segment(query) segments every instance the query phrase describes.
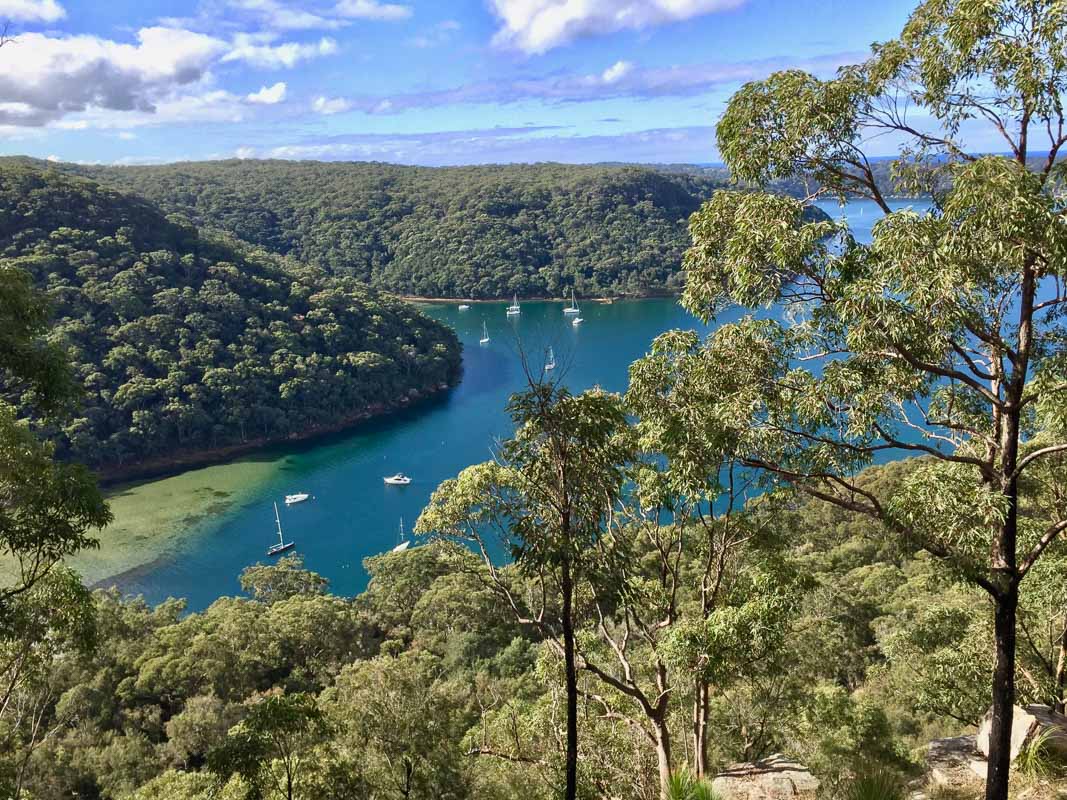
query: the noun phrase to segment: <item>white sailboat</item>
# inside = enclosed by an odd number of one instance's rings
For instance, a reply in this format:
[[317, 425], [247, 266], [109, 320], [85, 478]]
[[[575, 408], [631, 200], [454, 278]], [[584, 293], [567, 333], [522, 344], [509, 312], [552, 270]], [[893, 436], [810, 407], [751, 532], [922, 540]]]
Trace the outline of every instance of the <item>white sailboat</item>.
[[490, 339], [487, 329], [487, 324], [483, 321], [483, 335], [479, 343], [483, 345], [489, 343]]
[[506, 312], [507, 316], [512, 316], [521, 314], [521, 308], [517, 300], [517, 293], [513, 298], [513, 303], [508, 307]]
[[547, 358], [545, 366], [545, 370], [554, 370], [557, 366], [554, 354], [553, 348], [549, 347], [548, 349]]
[[405, 536], [403, 522], [403, 518], [401, 517], [399, 526], [398, 537], [398, 544], [390, 551], [393, 553], [397, 553], [402, 552], [410, 546], [410, 541]]
[[572, 295], [571, 306], [564, 308], [563, 312], [565, 315], [578, 314], [581, 312], [576, 302], [575, 295], [572, 288]]
[[268, 556], [273, 556], [290, 549], [295, 546], [295, 541], [291, 541], [287, 543], [284, 540], [277, 503], [275, 501], [274, 505], [279, 543], [268, 548], [267, 553]]

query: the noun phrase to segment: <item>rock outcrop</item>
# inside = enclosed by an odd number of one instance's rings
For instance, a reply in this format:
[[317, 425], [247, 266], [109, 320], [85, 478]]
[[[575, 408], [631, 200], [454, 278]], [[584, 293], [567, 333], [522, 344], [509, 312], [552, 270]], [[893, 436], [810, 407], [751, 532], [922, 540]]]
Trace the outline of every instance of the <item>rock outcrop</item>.
[[929, 783], [936, 786], [958, 788], [982, 784], [986, 778], [987, 763], [983, 755], [978, 749], [975, 735], [935, 740], [928, 745], [926, 757], [927, 775]]
[[798, 798], [814, 798], [820, 783], [805, 767], [778, 754], [754, 763], [743, 763], [732, 765], [714, 779], [711, 788], [725, 800], [794, 800]]
[[[1023, 750], [1040, 737], [1047, 736], [1044, 740], [1045, 747], [1056, 756], [1067, 759], [1067, 716], [1054, 712], [1049, 706], [1039, 705], [1031, 705], [1024, 707], [1015, 706], [1012, 729], [1011, 748], [1011, 757], [1013, 762]], [[977, 748], [988, 757], [991, 719], [991, 712], [984, 719], [977, 735]]]

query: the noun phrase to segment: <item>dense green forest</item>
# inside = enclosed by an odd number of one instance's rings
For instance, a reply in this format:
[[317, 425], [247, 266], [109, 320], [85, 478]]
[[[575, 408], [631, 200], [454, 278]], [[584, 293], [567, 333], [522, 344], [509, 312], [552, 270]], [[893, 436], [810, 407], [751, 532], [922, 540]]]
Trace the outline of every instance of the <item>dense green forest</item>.
[[237, 160], [147, 167], [64, 167], [150, 199], [168, 212], [184, 213], [198, 225], [220, 228], [243, 240], [395, 293], [427, 297], [501, 298], [513, 295], [563, 297], [573, 288], [581, 296], [639, 295], [680, 291], [683, 280], [679, 265], [687, 243], [687, 219], [720, 183], [707, 177], [666, 173], [652, 168], [585, 166], [554, 164], [445, 168], [406, 167], [377, 163], [331, 163]]
[[[241, 580], [247, 596], [221, 598], [203, 613], [183, 614], [180, 600], [152, 607], [109, 591], [76, 597], [88, 613], [65, 628], [55, 608], [44, 615], [63, 632], [49, 647], [68, 656], [45, 657], [36, 681], [21, 690], [20, 703], [40, 705], [40, 734], [20, 739], [0, 766], [18, 775], [26, 798], [239, 799], [258, 786], [264, 797], [286, 797], [283, 763], [292, 768], [295, 797], [319, 800], [379, 798], [555, 798], [561, 778], [559, 655], [533, 625], [520, 625], [506, 612], [482, 562], [463, 547], [438, 542], [367, 560], [370, 588], [354, 600], [333, 596], [325, 579], [302, 569], [298, 556], [247, 569]], [[879, 526], [818, 502], [750, 507], [743, 526], [755, 538], [736, 537], [710, 633], [708, 771], [782, 750], [803, 760], [827, 786], [825, 797], [841, 800], [848, 775], [882, 769], [903, 777], [919, 774], [925, 742], [973, 723], [985, 712], [990, 632], [982, 597], [926, 556], [888, 541]], [[651, 799], [659, 796], [654, 750], [645, 732], [646, 716], [632, 697], [584, 670], [580, 711], [582, 797]], [[655, 651], [639, 636], [627, 652], [643, 689], [656, 685], [648, 666], [670, 640], [672, 689], [665, 719], [683, 762], [691, 762], [692, 684], [686, 680], [686, 644], [699, 617], [705, 542], [727, 542], [695, 525], [681, 534], [661, 532], [681, 547], [679, 615]], [[1042, 662], [1056, 644], [1041, 637], [1064, 622], [1063, 583], [1051, 591], [1025, 596], [1025, 629], [1034, 636], [1019, 665], [1024, 699], [1048, 702], [1063, 694]], [[596, 613], [603, 577], [590, 574], [582, 581], [579, 631], [589, 664], [606, 663], [615, 628], [600, 629]], [[660, 561], [650, 540], [635, 526], [632, 583], [647, 587], [630, 608], [656, 609]], [[899, 488], [914, 467], [906, 462], [867, 472], [860, 485], [887, 493]], [[515, 567], [508, 577], [523, 597], [536, 597], [538, 578]]]
[[350, 278], [338, 277], [215, 234], [204, 234], [186, 220], [165, 216], [149, 203], [78, 178], [9, 163], [0, 168], [0, 252], [4, 270], [20, 269], [29, 273], [51, 301], [55, 320], [48, 338], [68, 352], [83, 394], [77, 414], [61, 423], [60, 453], [97, 467], [111, 467], [258, 440], [275, 439], [355, 419], [367, 411], [402, 403], [457, 380], [460, 368], [460, 350], [455, 334], [408, 305]]

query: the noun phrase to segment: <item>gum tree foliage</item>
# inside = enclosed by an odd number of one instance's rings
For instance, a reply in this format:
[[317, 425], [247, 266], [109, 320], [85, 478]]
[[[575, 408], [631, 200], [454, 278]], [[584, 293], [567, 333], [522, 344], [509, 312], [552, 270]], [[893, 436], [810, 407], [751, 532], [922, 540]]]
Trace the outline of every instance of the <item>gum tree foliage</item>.
[[298, 694], [271, 694], [253, 703], [247, 717], [230, 731], [224, 743], [208, 755], [208, 766], [223, 786], [237, 775], [249, 786], [249, 797], [263, 797], [265, 792], [274, 792], [287, 800], [293, 800], [301, 784], [317, 767], [317, 759], [312, 757], [315, 745], [324, 739], [328, 732], [328, 722], [312, 695]]
[[[532, 381], [528, 391], [514, 395], [507, 406], [516, 427], [514, 437], [501, 445], [498, 459], [464, 469], [458, 477], [441, 483], [417, 522], [415, 533], [437, 533], [475, 544], [482, 552], [491, 585], [521, 624], [532, 626], [553, 648], [563, 662], [565, 690], [565, 759], [564, 798], [574, 800], [578, 789], [578, 671], [580, 662], [576, 634], [579, 612], [576, 606], [580, 584], [587, 573], [597, 567], [591, 553], [620, 497], [627, 465], [632, 458], [632, 445], [620, 396], [594, 390], [575, 396], [557, 384]], [[502, 550], [515, 567], [500, 568], [493, 562]]]
[[[824, 81], [794, 70], [745, 86], [732, 98], [717, 130], [719, 150], [736, 177], [761, 184], [779, 178], [802, 178], [832, 194], [867, 196], [885, 212], [870, 245], [860, 244], [836, 222], [802, 222], [803, 202], [760, 193], [720, 192], [692, 219], [684, 306], [708, 320], [730, 302], [753, 308], [783, 302], [796, 325], [754, 316], [722, 328], [704, 344], [661, 341], [681, 368], [706, 374], [707, 398], [691, 410], [692, 424], [729, 441], [746, 464], [818, 498], [876, 518], [896, 535], [929, 551], [988, 594], [993, 608], [995, 659], [988, 799], [1007, 798], [1020, 586], [1044, 554], [1062, 548], [1067, 515], [1061, 499], [1035, 516], [1020, 514], [1020, 483], [1048, 457], [1067, 449], [1067, 364], [1063, 320], [1067, 266], [1067, 217], [1056, 158], [1067, 137], [1062, 100], [1067, 79], [1067, 5], [1051, 0], [927, 0], [916, 9], [898, 39], [875, 46], [870, 60]], [[939, 186], [934, 212], [890, 211], [864, 152], [867, 136], [880, 133], [882, 141], [903, 141], [898, 174], [914, 188]], [[856, 472], [884, 452], [931, 455], [891, 497], [864, 490], [852, 480]], [[968, 152], [967, 135], [978, 129], [991, 132], [1011, 155], [979, 157]]]

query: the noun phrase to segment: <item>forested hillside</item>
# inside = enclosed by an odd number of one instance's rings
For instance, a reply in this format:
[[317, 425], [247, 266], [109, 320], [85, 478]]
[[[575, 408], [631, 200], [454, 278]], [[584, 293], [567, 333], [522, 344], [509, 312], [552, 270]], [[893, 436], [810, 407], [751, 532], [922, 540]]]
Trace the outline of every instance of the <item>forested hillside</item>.
[[[40, 676], [20, 697], [43, 702], [42, 725], [7, 756], [7, 766], [20, 769], [26, 797], [47, 800], [74, 797], [138, 800], [238, 800], [260, 785], [264, 796], [284, 798], [284, 766], [292, 770], [294, 797], [333, 800], [411, 797], [550, 800], [557, 797], [562, 758], [558, 737], [561, 696], [559, 656], [533, 625], [519, 625], [503, 607], [480, 560], [463, 548], [439, 543], [369, 559], [370, 587], [355, 600], [333, 596], [325, 579], [302, 569], [298, 556], [248, 569], [241, 580], [247, 596], [222, 598], [202, 613], [184, 615], [178, 600], [152, 608], [109, 591], [82, 598], [85, 616], [55, 644], [66, 656], [41, 662]], [[992, 670], [983, 598], [924, 555], [894, 547], [877, 524], [816, 502], [744, 515], [762, 543], [739, 542], [723, 573], [723, 595], [704, 635], [715, 645], [708, 669], [709, 770], [783, 750], [807, 763], [824, 783], [828, 800], [845, 798], [842, 777], [883, 769], [915, 774], [926, 740], [976, 721], [988, 702], [980, 688]], [[584, 671], [580, 716], [583, 796], [651, 800], [659, 794], [653, 753], [639, 705], [622, 691]], [[707, 534], [695, 522], [678, 541], [679, 617], [671, 623], [672, 682], [667, 724], [682, 759], [689, 756], [693, 685], [683, 677], [685, 642], [699, 634], [700, 544]], [[1060, 697], [1043, 662], [1049, 631], [1063, 624], [1062, 587], [1042, 594], [1036, 581], [1023, 600], [1027, 646], [1020, 662], [1020, 692], [1026, 701]], [[607, 637], [618, 632], [597, 622], [588, 591], [598, 579], [588, 575], [579, 627], [587, 657], [609, 659]], [[658, 559], [635, 529], [632, 585], [659, 586]], [[860, 484], [892, 494], [912, 470], [913, 462], [869, 471]], [[639, 675], [658, 652], [636, 635], [626, 651]], [[522, 596], [535, 597], [538, 578], [513, 567], [505, 571]], [[748, 596], [744, 591], [773, 572], [790, 583]], [[653, 609], [658, 599], [649, 595], [639, 607]]]
[[410, 306], [358, 283], [215, 235], [203, 235], [189, 222], [167, 217], [149, 203], [78, 178], [9, 163], [0, 168], [0, 255], [4, 268], [27, 270], [53, 303], [55, 323], [48, 337], [68, 350], [84, 397], [74, 418], [62, 424], [60, 447], [62, 453], [96, 467], [110, 467], [257, 440], [274, 439], [336, 424], [457, 380], [461, 354], [454, 334]]
[[371, 163], [330, 163], [275, 161], [223, 161], [147, 167], [65, 167], [151, 199], [169, 212], [186, 213], [196, 224], [221, 228], [242, 239], [393, 292], [429, 297], [563, 296], [573, 288], [580, 296], [636, 295], [681, 290], [681, 257], [688, 243], [687, 219], [720, 183], [707, 177], [667, 173], [648, 168], [548, 164], [434, 169]]

